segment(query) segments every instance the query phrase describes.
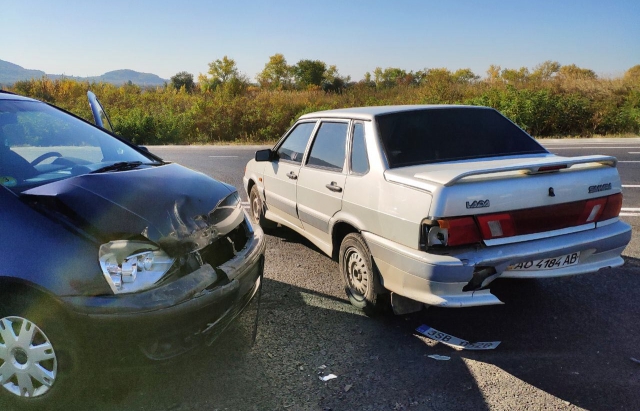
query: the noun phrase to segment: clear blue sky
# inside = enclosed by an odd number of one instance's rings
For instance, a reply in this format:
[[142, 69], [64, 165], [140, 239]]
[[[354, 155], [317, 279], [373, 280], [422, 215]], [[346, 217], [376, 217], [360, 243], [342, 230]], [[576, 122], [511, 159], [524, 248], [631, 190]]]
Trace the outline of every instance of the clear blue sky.
[[377, 67], [398, 67], [408, 71], [440, 67], [452, 69], [469, 68], [483, 77], [489, 65], [496, 64], [506, 68], [533, 67], [547, 59], [588, 68], [603, 76], [618, 76], [640, 62], [640, 0], [557, 1], [537, 0], [468, 0], [413, 1], [407, 0], [340, 0], [305, 1], [265, 0], [196, 1], [136, 0], [80, 1], [0, 0], [0, 58], [30, 69], [39, 69], [51, 74], [90, 76], [124, 68], [155, 74], [167, 79], [181, 70], [195, 75], [208, 71], [208, 63], [226, 55], [235, 60], [240, 71], [253, 80], [273, 54], [282, 53], [290, 65], [306, 58], [336, 65], [340, 73], [358, 80]]

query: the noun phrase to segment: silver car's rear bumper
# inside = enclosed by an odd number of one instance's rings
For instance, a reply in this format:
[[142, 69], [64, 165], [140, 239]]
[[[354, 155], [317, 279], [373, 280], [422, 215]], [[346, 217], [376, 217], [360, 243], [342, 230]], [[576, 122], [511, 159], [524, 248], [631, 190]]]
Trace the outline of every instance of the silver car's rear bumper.
[[[487, 247], [469, 248], [454, 250], [448, 255], [430, 253], [410, 248], [370, 233], [363, 233], [381, 275], [381, 280], [385, 288], [398, 294], [430, 305], [452, 307], [461, 307], [500, 304], [502, 302], [487, 290], [461, 291], [472, 279], [476, 267], [494, 267], [497, 274], [488, 280], [499, 277], [520, 278], [536, 278], [564, 276], [595, 272], [602, 268], [620, 266], [624, 262], [620, 255], [631, 239], [631, 226], [619, 220], [595, 229], [530, 241]], [[579, 264], [548, 270], [526, 271], [508, 271], [506, 267], [523, 262], [557, 257], [576, 252], [580, 252]]]

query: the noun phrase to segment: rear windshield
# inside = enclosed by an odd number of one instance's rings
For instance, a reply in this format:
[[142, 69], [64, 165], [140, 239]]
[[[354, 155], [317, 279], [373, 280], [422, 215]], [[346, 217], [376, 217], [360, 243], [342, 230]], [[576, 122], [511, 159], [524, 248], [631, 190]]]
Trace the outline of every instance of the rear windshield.
[[386, 114], [376, 117], [378, 130], [390, 167], [393, 168], [420, 164], [489, 157], [527, 154], [548, 153], [545, 149], [526, 133], [494, 109], [457, 107], [459, 108], [434, 108]]

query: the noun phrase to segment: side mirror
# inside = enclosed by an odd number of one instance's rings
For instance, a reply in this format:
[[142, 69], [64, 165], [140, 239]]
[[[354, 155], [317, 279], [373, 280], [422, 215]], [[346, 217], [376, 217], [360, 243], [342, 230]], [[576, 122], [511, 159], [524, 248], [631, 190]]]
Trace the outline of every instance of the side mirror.
[[138, 146], [138, 148], [148, 153], [149, 151], [149, 149], [147, 147], [143, 146]]
[[258, 162], [262, 162], [271, 161], [275, 159], [276, 158], [276, 154], [270, 149], [263, 149], [265, 150], [260, 150], [256, 151], [255, 156], [255, 161]]

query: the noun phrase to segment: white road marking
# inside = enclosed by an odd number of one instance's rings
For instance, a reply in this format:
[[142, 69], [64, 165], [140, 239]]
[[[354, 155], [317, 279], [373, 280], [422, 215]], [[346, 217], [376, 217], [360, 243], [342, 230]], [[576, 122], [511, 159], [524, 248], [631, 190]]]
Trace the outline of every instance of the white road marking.
[[621, 208], [621, 211], [626, 212], [640, 212], [640, 208]]
[[640, 217], [640, 213], [622, 213], [622, 212], [618, 215], [621, 216], [638, 217]]
[[226, 155], [214, 155], [216, 156], [211, 155], [208, 157], [213, 158], [237, 158], [240, 156], [236, 156], [230, 155], [232, 156]]
[[640, 152], [627, 152], [630, 154], [640, 154]]
[[640, 163], [640, 160], [633, 160], [631, 161], [618, 161], [618, 163]]
[[640, 188], [640, 185], [622, 185], [623, 188]]

